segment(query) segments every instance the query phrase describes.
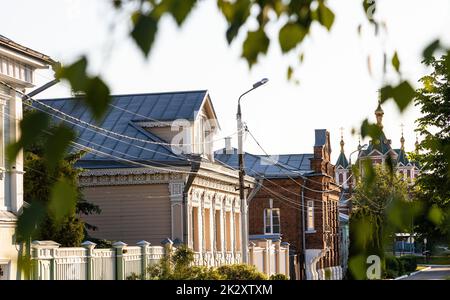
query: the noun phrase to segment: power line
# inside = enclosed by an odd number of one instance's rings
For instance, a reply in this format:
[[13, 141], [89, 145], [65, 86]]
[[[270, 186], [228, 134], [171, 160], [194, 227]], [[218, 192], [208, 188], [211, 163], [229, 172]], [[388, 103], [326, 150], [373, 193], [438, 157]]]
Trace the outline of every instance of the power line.
[[[304, 180], [308, 180], [316, 184], [321, 184], [308, 178], [307, 178], [302, 174], [296, 170], [289, 168], [278, 162], [276, 162], [272, 160], [273, 163], [281, 169], [281, 168], [289, 171], [294, 173], [298, 173]], [[287, 177], [301, 187], [314, 192], [319, 193], [324, 193], [339, 192], [336, 190], [324, 190], [322, 191], [313, 189], [299, 183], [288, 174], [286, 174]], [[247, 127], [246, 126], [246, 130], [268, 158], [269, 157], [271, 156], [267, 153]]]

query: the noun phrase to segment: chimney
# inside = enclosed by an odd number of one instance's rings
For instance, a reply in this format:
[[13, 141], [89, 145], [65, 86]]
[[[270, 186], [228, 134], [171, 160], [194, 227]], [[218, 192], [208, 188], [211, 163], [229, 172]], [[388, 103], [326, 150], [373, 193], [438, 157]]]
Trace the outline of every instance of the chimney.
[[231, 137], [225, 137], [225, 154], [233, 154], [233, 149], [231, 145]]

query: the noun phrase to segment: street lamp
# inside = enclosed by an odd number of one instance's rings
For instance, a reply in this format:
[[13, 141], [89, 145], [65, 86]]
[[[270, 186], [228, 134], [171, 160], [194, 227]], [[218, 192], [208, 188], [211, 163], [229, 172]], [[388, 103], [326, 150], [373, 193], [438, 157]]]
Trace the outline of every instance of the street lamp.
[[237, 117], [238, 141], [238, 147], [239, 169], [239, 186], [241, 217], [241, 236], [242, 258], [243, 263], [248, 263], [248, 230], [247, 207], [247, 203], [245, 195], [244, 176], [245, 176], [244, 165], [243, 138], [243, 127], [241, 109], [240, 102], [243, 96], [247, 94], [268, 82], [268, 78], [263, 78], [263, 79], [253, 84], [252, 88], [240, 95], [238, 100]]
[[[365, 144], [361, 146], [358, 146], [358, 149], [350, 153], [349, 158], [349, 172], [347, 180], [351, 180], [348, 182], [350, 196], [352, 192], [352, 180], [354, 179], [351, 179], [352, 173], [352, 162], [351, 158], [354, 153], [366, 150], [369, 147], [367, 146], [369, 145]], [[350, 201], [350, 203], [350, 210], [353, 208], [351, 208], [352, 206]], [[342, 194], [343, 196], [343, 191]]]

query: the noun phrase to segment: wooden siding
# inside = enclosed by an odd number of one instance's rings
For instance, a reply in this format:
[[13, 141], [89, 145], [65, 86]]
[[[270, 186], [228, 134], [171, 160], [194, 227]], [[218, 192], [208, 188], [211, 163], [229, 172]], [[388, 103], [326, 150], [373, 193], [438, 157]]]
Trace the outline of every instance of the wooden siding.
[[85, 221], [98, 227], [98, 230], [89, 232], [93, 237], [125, 242], [130, 245], [132, 245], [141, 240], [145, 240], [155, 245], [159, 245], [162, 240], [171, 236], [171, 218], [169, 192], [167, 184], [157, 184], [153, 185], [137, 185], [97, 187], [87, 187], [82, 190], [86, 200], [95, 204], [99, 205], [102, 210], [101, 215], [82, 216]]

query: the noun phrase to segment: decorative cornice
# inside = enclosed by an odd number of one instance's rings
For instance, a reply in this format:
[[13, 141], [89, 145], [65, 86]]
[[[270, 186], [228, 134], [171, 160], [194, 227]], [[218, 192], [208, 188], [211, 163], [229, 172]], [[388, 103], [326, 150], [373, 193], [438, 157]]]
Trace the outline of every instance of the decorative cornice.
[[173, 123], [173, 121], [134, 121], [135, 124], [143, 128], [147, 128], [162, 127], [171, 127]]
[[139, 169], [112, 169], [90, 170], [82, 172], [79, 177], [79, 184], [81, 187], [100, 186], [138, 185], [143, 184], [153, 184], [168, 183], [175, 180], [183, 180], [183, 174], [179, 173], [155, 172], [155, 170], [143, 169]]

